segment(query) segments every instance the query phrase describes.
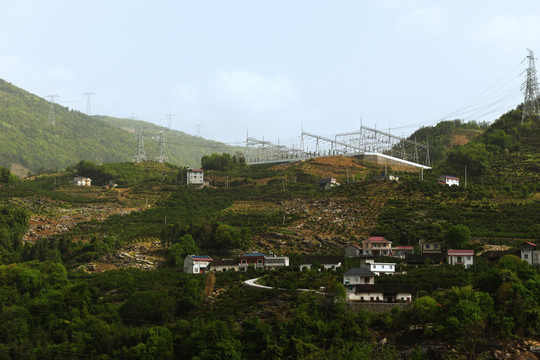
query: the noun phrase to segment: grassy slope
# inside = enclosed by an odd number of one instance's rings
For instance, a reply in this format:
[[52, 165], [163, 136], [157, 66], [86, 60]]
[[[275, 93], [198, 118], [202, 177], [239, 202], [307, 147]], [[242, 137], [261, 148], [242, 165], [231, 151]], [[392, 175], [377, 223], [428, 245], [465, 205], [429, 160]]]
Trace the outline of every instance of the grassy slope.
[[[0, 166], [9, 167], [13, 164], [18, 164], [34, 172], [41, 170], [61, 169], [85, 159], [97, 163], [105, 163], [131, 161], [137, 150], [137, 141], [129, 125], [131, 120], [110, 118], [99, 116], [88, 116], [80, 112], [55, 104], [55, 126], [49, 125], [50, 103], [44, 99], [34, 95], [0, 79]], [[188, 135], [177, 131], [171, 131], [167, 156], [172, 164], [194, 167], [198, 166], [201, 157], [206, 153], [232, 151], [236, 150], [224, 144]], [[139, 122], [145, 130], [145, 141], [146, 153], [149, 160], [153, 159], [159, 155], [157, 136], [163, 128], [149, 123]]]

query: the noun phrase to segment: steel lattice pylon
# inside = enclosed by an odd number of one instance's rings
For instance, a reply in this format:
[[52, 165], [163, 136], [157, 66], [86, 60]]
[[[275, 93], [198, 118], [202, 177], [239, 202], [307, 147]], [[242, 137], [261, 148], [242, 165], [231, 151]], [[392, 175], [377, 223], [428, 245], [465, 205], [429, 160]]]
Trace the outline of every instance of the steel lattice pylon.
[[523, 89], [525, 93], [523, 106], [522, 119], [522, 123], [527, 117], [535, 115], [538, 116], [540, 108], [540, 101], [539, 97], [540, 95], [538, 87], [538, 83], [536, 75], [535, 62], [534, 54], [532, 50], [528, 49], [529, 54], [526, 58], [529, 64], [526, 70], [526, 79], [523, 85]]

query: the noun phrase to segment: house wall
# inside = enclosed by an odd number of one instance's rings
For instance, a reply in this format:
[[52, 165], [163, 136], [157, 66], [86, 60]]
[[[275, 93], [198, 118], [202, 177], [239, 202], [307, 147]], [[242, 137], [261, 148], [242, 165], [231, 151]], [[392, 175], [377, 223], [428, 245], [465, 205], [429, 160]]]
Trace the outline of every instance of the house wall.
[[422, 249], [422, 253], [442, 253], [442, 243], [438, 242], [433, 242], [431, 243], [426, 243], [422, 244], [421, 251]]
[[204, 174], [203, 172], [193, 171], [188, 171], [187, 174], [187, 184], [202, 185], [204, 181]]
[[462, 265], [466, 267], [464, 268], [470, 268], [473, 264], [473, 256], [465, 255], [448, 255], [447, 258], [448, 264], [453, 265]]
[[349, 296], [349, 300], [352, 301], [385, 301], [384, 297], [382, 292], [361, 292], [363, 293], [352, 294]]
[[237, 265], [218, 265], [216, 266], [212, 265], [210, 269], [210, 271], [216, 272], [235, 271], [239, 271], [239, 266]]
[[281, 267], [285, 267], [289, 266], [289, 258], [287, 257], [269, 256], [264, 258], [264, 264], [265, 268], [269, 269]]
[[[321, 264], [322, 267], [326, 270], [333, 270], [339, 267], [341, 267], [341, 263], [336, 263], [338, 264]], [[313, 264], [302, 264], [299, 266], [300, 270], [307, 269], [311, 269], [312, 265]]]
[[540, 265], [540, 250], [534, 250], [534, 248], [530, 247], [523, 247], [521, 253], [521, 259], [528, 262], [530, 266], [531, 265]]
[[348, 246], [346, 247], [345, 248], [345, 257], [357, 257], [361, 254], [361, 250], [354, 246]]
[[412, 299], [412, 294], [410, 293], [402, 292], [404, 293], [398, 292], [396, 295], [397, 302], [398, 301], [411, 301]]
[[376, 274], [376, 275], [385, 274], [391, 274], [395, 273], [395, 264], [393, 263], [371, 263], [370, 266], [370, 270]]
[[345, 286], [351, 285], [366, 284], [374, 284], [374, 276], [368, 276], [348, 275], [344, 275], [344, 282]]

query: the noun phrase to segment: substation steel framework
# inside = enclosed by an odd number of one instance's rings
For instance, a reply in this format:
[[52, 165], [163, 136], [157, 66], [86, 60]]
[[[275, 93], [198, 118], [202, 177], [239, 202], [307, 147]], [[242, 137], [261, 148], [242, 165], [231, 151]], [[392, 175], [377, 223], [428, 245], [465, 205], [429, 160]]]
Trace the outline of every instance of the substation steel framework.
[[317, 135], [302, 131], [299, 146], [289, 147], [263, 140], [259, 140], [248, 136], [246, 140], [245, 159], [248, 164], [298, 161], [318, 157], [342, 155], [347, 156], [356, 156], [370, 154], [380, 154], [418, 164], [423, 163], [430, 167], [429, 145], [417, 142], [366, 126], [361, 126], [359, 130], [337, 134], [332, 138]]

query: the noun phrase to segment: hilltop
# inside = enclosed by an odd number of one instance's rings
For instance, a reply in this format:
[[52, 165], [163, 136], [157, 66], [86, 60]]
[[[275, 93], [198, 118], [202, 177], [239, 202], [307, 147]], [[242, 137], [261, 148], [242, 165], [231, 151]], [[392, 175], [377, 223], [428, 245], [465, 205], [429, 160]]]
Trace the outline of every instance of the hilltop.
[[[30, 171], [35, 173], [46, 170], [63, 169], [82, 160], [87, 160], [96, 163], [110, 163], [132, 161], [138, 149], [137, 141], [130, 120], [113, 118], [104, 116], [90, 116], [54, 103], [54, 125], [50, 123], [50, 102], [0, 79], [0, 166], [11, 168], [22, 177]], [[160, 132], [165, 132], [168, 150], [166, 154], [171, 164], [196, 167], [204, 154], [208, 152], [231, 152], [235, 149], [221, 143], [207, 140], [175, 130], [167, 131], [167, 129], [147, 122], [137, 121], [136, 128], [143, 127], [146, 155], [149, 160], [157, 157], [159, 153], [157, 138]]]

